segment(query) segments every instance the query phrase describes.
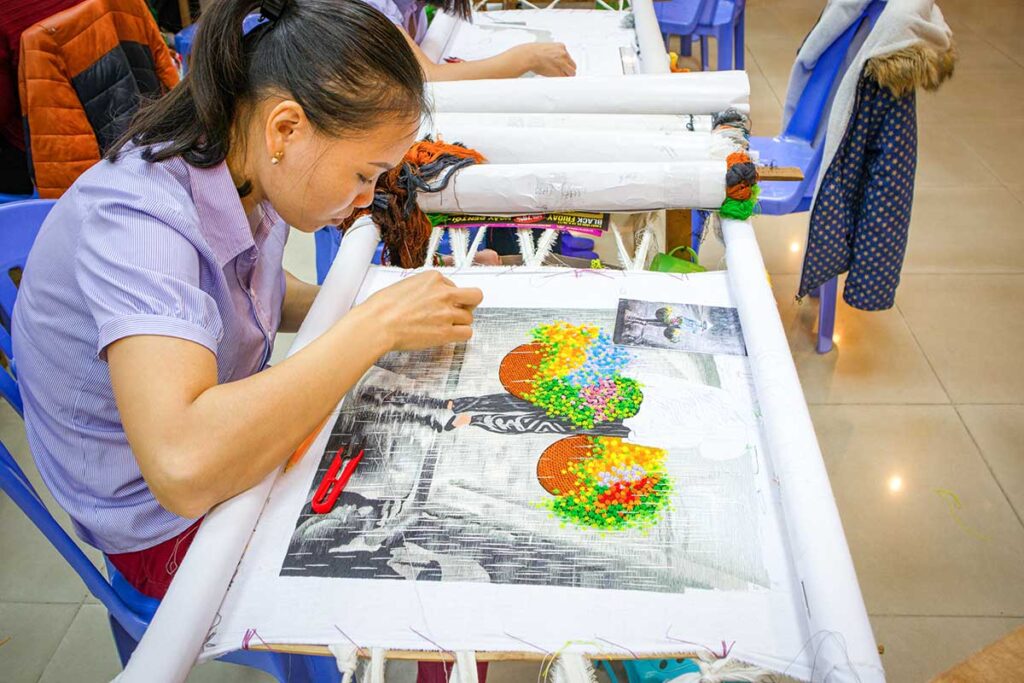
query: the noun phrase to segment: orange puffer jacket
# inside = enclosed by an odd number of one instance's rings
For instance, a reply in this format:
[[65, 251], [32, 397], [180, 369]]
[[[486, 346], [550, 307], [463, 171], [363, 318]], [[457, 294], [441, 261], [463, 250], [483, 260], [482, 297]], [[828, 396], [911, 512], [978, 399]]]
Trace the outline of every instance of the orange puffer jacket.
[[57, 198], [119, 138], [143, 99], [160, 97], [179, 81], [175, 65], [144, 0], [87, 0], [34, 25], [22, 33], [19, 72], [19, 93], [27, 133], [30, 161], [40, 198]]

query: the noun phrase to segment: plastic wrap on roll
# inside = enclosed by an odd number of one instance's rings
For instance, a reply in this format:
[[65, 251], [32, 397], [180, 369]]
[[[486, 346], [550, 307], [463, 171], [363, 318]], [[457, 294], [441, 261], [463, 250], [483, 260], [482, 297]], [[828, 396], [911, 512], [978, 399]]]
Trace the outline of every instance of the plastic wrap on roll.
[[845, 683], [884, 681], [884, 675], [832, 491], [793, 360], [750, 222], [724, 220], [722, 224], [731, 289], [737, 304], [774, 471], [779, 484], [794, 567], [809, 624], [810, 645], [815, 653], [815, 666], [828, 673], [827, 680]]
[[579, 162], [666, 162], [712, 159], [712, 134], [708, 132], [669, 133], [665, 132], [621, 131], [609, 136], [608, 131], [590, 130], [503, 128], [469, 124], [435, 125], [431, 131], [435, 136], [450, 142], [459, 142], [478, 151], [492, 164]]
[[731, 107], [749, 113], [749, 81], [745, 72], [738, 71], [674, 74], [644, 74], [626, 77], [606, 76], [563, 78], [531, 78], [427, 83], [427, 93], [435, 111], [480, 112], [594, 113], [631, 114], [713, 114]]
[[442, 129], [470, 125], [490, 127], [534, 129], [538, 128], [613, 131], [678, 132], [711, 132], [712, 119], [710, 115], [675, 114], [671, 115], [645, 114], [563, 114], [556, 116], [540, 113], [483, 113], [435, 112], [426, 120], [421, 128], [422, 133], [430, 133], [434, 128]]
[[[219, 505], [207, 514], [153, 619], [125, 669], [116, 680], [120, 683], [178, 683], [186, 679], [203, 646], [242, 554], [253, 532], [279, 470], [275, 470], [253, 488]], [[318, 337], [350, 309], [359, 291], [379, 241], [379, 232], [368, 217], [357, 221], [347, 232], [324, 285], [336, 294], [331, 297], [317, 297], [297, 335], [289, 354], [293, 354]]]
[[633, 4], [634, 28], [636, 33], [641, 65], [641, 72], [647, 74], [670, 74], [670, 61], [665, 46], [664, 38], [660, 29], [651, 0], [635, 0]]
[[562, 211], [637, 211], [670, 208], [718, 208], [725, 199], [725, 162], [720, 160], [661, 163], [486, 164], [459, 170], [446, 189], [436, 193], [419, 193], [418, 204], [424, 211], [445, 213], [498, 214]]

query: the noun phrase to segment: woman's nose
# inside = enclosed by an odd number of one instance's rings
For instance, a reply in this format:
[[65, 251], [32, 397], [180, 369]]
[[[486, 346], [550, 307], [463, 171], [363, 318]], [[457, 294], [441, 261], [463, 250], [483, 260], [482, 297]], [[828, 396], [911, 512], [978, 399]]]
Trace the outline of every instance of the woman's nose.
[[374, 195], [374, 186], [369, 186], [357, 195], [353, 203], [358, 208], [365, 208], [371, 205]]

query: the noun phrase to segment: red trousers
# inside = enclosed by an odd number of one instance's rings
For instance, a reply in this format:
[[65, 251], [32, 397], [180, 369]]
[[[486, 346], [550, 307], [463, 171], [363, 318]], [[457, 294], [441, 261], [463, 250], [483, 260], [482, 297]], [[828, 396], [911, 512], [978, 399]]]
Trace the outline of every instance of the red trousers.
[[[159, 599], [164, 597], [176, 572], [192, 542], [201, 520], [179, 535], [148, 549], [129, 553], [108, 555], [110, 561], [132, 586], [145, 595]], [[445, 683], [452, 664], [446, 665], [435, 662], [419, 662], [417, 683]], [[487, 664], [483, 663], [477, 665], [480, 683], [486, 683]]]

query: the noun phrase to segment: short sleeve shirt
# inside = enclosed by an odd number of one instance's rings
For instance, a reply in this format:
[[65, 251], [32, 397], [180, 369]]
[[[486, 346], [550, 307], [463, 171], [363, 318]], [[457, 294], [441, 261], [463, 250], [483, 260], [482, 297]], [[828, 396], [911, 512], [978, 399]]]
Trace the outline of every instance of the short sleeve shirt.
[[226, 164], [202, 170], [176, 158], [154, 164], [143, 160], [139, 148], [123, 153], [117, 163], [102, 161], [83, 174], [55, 205], [41, 228], [26, 265], [13, 317], [13, 343], [30, 447], [44, 481], [71, 517], [81, 538], [108, 553], [122, 553], [146, 549], [182, 532], [194, 522], [163, 509], [146, 484], [128, 442], [113, 395], [105, 349], [116, 340], [135, 335], [157, 335], [186, 339], [215, 353], [219, 384], [245, 378], [266, 367], [280, 322], [285, 288], [282, 260], [288, 229], [267, 203], [261, 204], [257, 221], [247, 218]]
[[426, 33], [428, 24], [425, 10], [426, 4], [421, 0], [363, 0], [368, 4], [378, 10], [399, 27], [408, 32], [416, 44], [421, 43]]

